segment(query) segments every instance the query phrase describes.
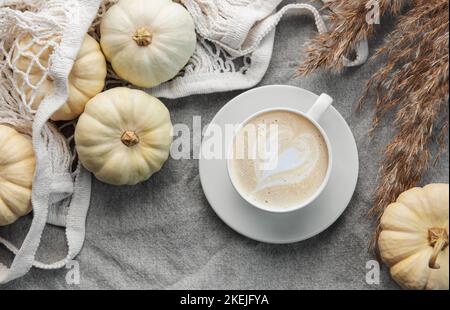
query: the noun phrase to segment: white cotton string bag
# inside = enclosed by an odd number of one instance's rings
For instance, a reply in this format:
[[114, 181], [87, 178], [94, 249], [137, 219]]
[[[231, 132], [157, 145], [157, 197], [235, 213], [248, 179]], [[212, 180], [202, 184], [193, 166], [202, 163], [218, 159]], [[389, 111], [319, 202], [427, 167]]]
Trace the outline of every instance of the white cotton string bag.
[[[273, 51], [276, 27], [284, 15], [291, 13], [312, 15], [319, 33], [327, 32], [326, 25], [318, 10], [312, 4], [302, 3], [294, 3], [283, 5], [283, 0], [181, 0], [193, 17], [198, 35], [198, 41], [195, 53], [181, 75], [170, 81], [148, 91], [157, 97], [176, 98], [196, 94], [204, 94], [225, 91], [251, 88], [258, 84], [264, 76], [269, 66]], [[368, 43], [364, 39], [356, 48], [356, 56], [354, 60], [343, 59], [344, 66], [351, 67], [363, 64], [368, 58]], [[323, 0], [324, 3], [333, 0]]]
[[[78, 254], [83, 244], [85, 233], [85, 221], [90, 199], [90, 175], [81, 166], [72, 174], [72, 155], [68, 142], [55, 126], [48, 122], [50, 116], [64, 104], [68, 96], [68, 77], [85, 35], [96, 14], [100, 0], [0, 0], [0, 123], [11, 125], [23, 133], [31, 134], [36, 158], [36, 172], [33, 183], [32, 197], [33, 219], [28, 234], [19, 249], [6, 240], [0, 237], [0, 242], [16, 255], [10, 267], [0, 264], [0, 283], [5, 283], [22, 276], [33, 266], [45, 269], [61, 268]], [[13, 51], [18, 48], [18, 42], [25, 35], [31, 36], [34, 42], [44, 42], [55, 47], [50, 59], [50, 65], [46, 67], [39, 63], [38, 55], [29, 55], [41, 69], [44, 79], [50, 74], [54, 82], [54, 91], [43, 100], [37, 111], [32, 110], [33, 95], [26, 97], [23, 87], [17, 87], [17, 82], [12, 73], [21, 74], [27, 86], [36, 89], [41, 84], [32, 84], [29, 79], [29, 70], [22, 72], [15, 67]], [[64, 227], [68, 245], [68, 255], [57, 263], [46, 264], [35, 261], [35, 257], [46, 222]], [[16, 56], [20, 56], [21, 50]]]

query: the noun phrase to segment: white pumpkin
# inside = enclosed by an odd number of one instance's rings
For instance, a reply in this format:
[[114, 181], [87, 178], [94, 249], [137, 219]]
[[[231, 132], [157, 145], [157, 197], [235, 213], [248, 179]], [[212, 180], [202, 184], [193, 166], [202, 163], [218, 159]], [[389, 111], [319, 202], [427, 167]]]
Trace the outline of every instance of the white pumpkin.
[[408, 289], [449, 289], [449, 242], [448, 237], [449, 231], [449, 184], [432, 184], [421, 188], [414, 188], [401, 194], [395, 203], [388, 206], [383, 215], [381, 221], [382, 231], [379, 238], [379, 248], [382, 259], [390, 268], [390, 272], [394, 280], [401, 286]]
[[35, 158], [31, 139], [19, 133], [14, 129], [5, 125], [0, 125], [0, 226], [4, 226], [15, 222], [19, 217], [24, 216], [31, 211], [31, 196], [32, 182], [35, 170]]
[[106, 57], [119, 77], [141, 87], [154, 87], [175, 77], [186, 64], [194, 52], [196, 44], [196, 36], [194, 22], [188, 11], [181, 5], [170, 0], [121, 0], [107, 11], [101, 22], [101, 47]]
[[81, 163], [101, 181], [115, 185], [134, 185], [151, 177], [155, 172], [159, 171], [169, 156], [169, 151], [172, 140], [172, 125], [169, 112], [163, 103], [156, 98], [142, 91], [119, 87], [99, 94], [89, 101], [84, 112], [80, 117], [75, 132], [75, 142]]
[[[104, 87], [107, 71], [105, 58], [101, 51], [100, 46], [97, 41], [88, 35], [86, 35], [81, 48], [75, 61], [71, 72], [69, 76], [69, 96], [67, 102], [50, 118], [55, 121], [66, 121], [76, 119], [84, 110], [85, 104], [93, 97], [102, 91]], [[22, 50], [26, 50], [28, 53], [21, 53], [16, 62], [17, 68], [23, 72], [27, 72], [32, 61], [32, 56], [39, 55], [44, 48], [38, 59], [43, 67], [47, 67], [49, 59], [54, 50], [51, 46], [45, 47], [44, 42], [38, 42], [33, 44], [27, 49], [30, 44], [31, 36], [26, 36], [18, 43]], [[45, 97], [53, 92], [53, 79], [48, 75], [36, 92], [36, 96], [32, 106], [36, 111], [40, 104]], [[29, 81], [36, 87], [43, 77], [42, 70], [37, 64], [33, 64], [29, 74]], [[28, 102], [33, 94], [33, 89], [24, 83], [21, 74], [16, 73], [15, 77], [18, 83], [19, 87], [24, 89], [25, 95]]]

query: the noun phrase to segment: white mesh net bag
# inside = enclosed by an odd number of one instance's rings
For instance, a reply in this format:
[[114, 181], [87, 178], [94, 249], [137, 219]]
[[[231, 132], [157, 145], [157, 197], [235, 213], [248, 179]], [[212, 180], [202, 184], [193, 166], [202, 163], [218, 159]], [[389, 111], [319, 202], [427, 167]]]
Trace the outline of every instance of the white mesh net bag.
[[[307, 13], [313, 16], [317, 27], [320, 33], [326, 32], [326, 26], [316, 8], [309, 4], [298, 3], [288, 4], [276, 11], [282, 0], [180, 0], [190, 13], [194, 20], [198, 37], [196, 51], [182, 72], [174, 79], [148, 91], [157, 97], [172, 98], [177, 98], [195, 94], [205, 94], [217, 92], [251, 88], [260, 82], [267, 70], [272, 56], [275, 34], [275, 28], [285, 14], [289, 12]], [[109, 81], [109, 85], [126, 85], [111, 72]], [[106, 8], [114, 2], [118, 0], [108, 0]]]
[[[48, 269], [61, 268], [77, 255], [82, 247], [85, 234], [85, 223], [90, 197], [90, 174], [75, 161], [76, 155], [72, 148], [72, 138], [63, 135], [54, 123], [48, 120], [68, 99], [68, 77], [87, 31], [95, 38], [99, 39], [99, 25], [104, 12], [118, 0], [0, 0], [0, 124], [7, 124], [32, 137], [37, 163], [32, 193], [33, 220], [27, 236], [19, 249], [0, 236], [0, 242], [16, 255], [9, 268], [0, 262], [0, 283], [4, 283], [24, 275], [33, 267]], [[312, 14], [320, 33], [326, 31], [326, 27], [319, 13], [312, 5], [299, 3], [289, 4], [276, 11], [282, 0], [181, 0], [194, 19], [198, 36], [197, 48], [191, 60], [175, 79], [147, 91], [158, 97], [175, 98], [190, 95], [249, 88], [257, 84], [263, 77], [269, 65], [274, 43], [275, 27], [287, 11]], [[46, 264], [36, 261], [35, 256], [46, 223], [64, 227], [68, 246], [67, 257], [59, 262]], [[53, 81], [53, 91], [40, 98], [39, 88], [46, 79]], [[106, 88], [125, 84], [109, 69]], [[363, 50], [355, 62], [346, 65], [357, 65], [364, 61], [367, 53]], [[26, 57], [30, 60], [26, 66], [16, 64], [18, 57]], [[42, 61], [41, 54], [49, 49], [53, 50], [48, 60]], [[61, 127], [72, 127], [75, 122], [68, 122]], [[19, 44], [25, 37], [27, 44]], [[172, 1], [168, 0], [149, 0], [154, 1]], [[30, 48], [33, 44], [39, 48]]]
[[[317, 28], [320, 34], [327, 31], [326, 25], [318, 10], [312, 5], [305, 3], [294, 3], [283, 5], [283, 0], [178, 0], [187, 8], [194, 20], [198, 37], [196, 50], [189, 62], [179, 75], [170, 81], [147, 91], [158, 97], [171, 98], [177, 98], [195, 94], [205, 94], [217, 92], [251, 88], [259, 83], [268, 69], [272, 55], [275, 36], [275, 28], [286, 13], [307, 14], [313, 16]], [[344, 59], [344, 66], [348, 67], [357, 66], [365, 62], [368, 57], [368, 48], [367, 41], [363, 40], [357, 48], [355, 60]], [[104, 11], [119, 0], [106, 0], [102, 2], [97, 21], [93, 25], [90, 34], [98, 39], [99, 35], [98, 24]], [[110, 68], [107, 87], [128, 85], [117, 77]], [[325, 2], [334, 0], [321, 0]]]
[[[19, 249], [7, 241], [0, 237], [0, 242], [17, 255], [10, 266], [0, 265], [0, 283], [4, 283], [24, 275], [33, 266], [46, 269], [61, 268], [78, 254], [83, 244], [85, 231], [85, 220], [90, 200], [90, 175], [81, 167], [77, 167], [74, 173], [72, 168], [73, 156], [70, 147], [70, 139], [66, 139], [54, 124], [48, 122], [50, 116], [64, 104], [68, 95], [68, 77], [86, 32], [95, 16], [100, 1], [82, 0], [22, 0], [18, 1], [2, 0], [0, 4], [0, 123], [11, 125], [21, 132], [32, 136], [36, 159], [36, 173], [33, 184], [32, 198], [33, 220], [26, 238]], [[65, 226], [68, 246], [67, 258], [52, 264], [44, 264], [34, 260], [46, 222], [60, 226]], [[54, 83], [54, 91], [43, 99], [36, 112], [33, 104], [39, 87], [50, 75]], [[43, 48], [32, 52], [25, 46], [19, 46], [18, 42], [25, 36], [29, 37], [29, 44], [37, 44]], [[50, 46], [54, 50], [47, 63], [40, 63], [39, 55]], [[18, 68], [17, 59], [22, 56], [30, 59], [28, 68]], [[30, 70], [39, 70], [42, 78], [38, 80], [30, 79]]]

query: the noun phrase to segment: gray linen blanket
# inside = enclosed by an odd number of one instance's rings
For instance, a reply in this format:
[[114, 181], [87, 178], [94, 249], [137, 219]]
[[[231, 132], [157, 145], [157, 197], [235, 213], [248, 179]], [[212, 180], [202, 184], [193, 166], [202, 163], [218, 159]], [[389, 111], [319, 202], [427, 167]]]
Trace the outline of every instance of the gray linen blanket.
[[[294, 78], [294, 72], [300, 61], [302, 46], [306, 39], [316, 34], [311, 18], [292, 15], [285, 18], [278, 27], [273, 57], [269, 70], [260, 85], [283, 84], [298, 86], [317, 93], [326, 92], [335, 98], [335, 106], [348, 122], [355, 135], [360, 155], [360, 177], [356, 192], [346, 212], [331, 228], [310, 240], [290, 245], [269, 245], [250, 240], [234, 232], [216, 216], [203, 195], [198, 174], [198, 160], [168, 161], [163, 170], [146, 183], [131, 187], [115, 188], [94, 180], [84, 248], [78, 258], [81, 276], [79, 285], [68, 285], [65, 280], [68, 270], [46, 271], [34, 269], [25, 277], [0, 287], [0, 289], [397, 289], [397, 285], [389, 278], [387, 268], [383, 268], [379, 285], [366, 284], [366, 263], [374, 257], [367, 250], [374, 224], [367, 216], [376, 180], [381, 153], [392, 132], [389, 122], [383, 123], [374, 139], [369, 139], [367, 133], [371, 124], [372, 111], [369, 107], [361, 113], [355, 112], [355, 105], [366, 81], [377, 68], [377, 63], [369, 63], [361, 67], [348, 70], [341, 76], [325, 73], [315, 74], [307, 78]], [[235, 92], [193, 96], [177, 100], [164, 100], [170, 110], [174, 123], [184, 123], [192, 127], [192, 116], [201, 115], [205, 126], [223, 105], [241, 92]], [[48, 227], [38, 257], [45, 261], [54, 261], [63, 257], [66, 252], [64, 234], [60, 228]], [[434, 182], [449, 182], [448, 142], [446, 152], [424, 178], [423, 184]], [[0, 228], [0, 234], [20, 245], [32, 219], [28, 217], [9, 227]], [[4, 248], [0, 248], [0, 261], [10, 262], [12, 257]], [[372, 48], [381, 42], [380, 37]]]

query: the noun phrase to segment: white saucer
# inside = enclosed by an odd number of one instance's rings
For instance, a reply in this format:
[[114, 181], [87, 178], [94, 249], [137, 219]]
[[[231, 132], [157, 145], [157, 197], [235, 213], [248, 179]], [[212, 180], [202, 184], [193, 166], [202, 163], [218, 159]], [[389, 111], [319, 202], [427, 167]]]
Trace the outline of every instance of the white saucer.
[[[281, 244], [298, 242], [312, 237], [324, 231], [338, 219], [347, 207], [354, 193], [358, 178], [359, 164], [357, 146], [351, 130], [344, 119], [335, 108], [331, 107], [323, 116], [319, 122], [329, 137], [333, 149], [334, 163], [329, 183], [320, 196], [310, 205], [293, 213], [283, 214], [272, 214], [258, 209], [250, 205], [240, 197], [232, 185], [227, 172], [227, 159], [200, 159], [199, 166], [200, 177], [205, 196], [216, 213], [226, 224], [239, 233], [247, 237], [261, 242]], [[224, 128], [226, 124], [239, 124], [253, 114], [264, 109], [279, 107], [291, 108], [306, 112], [319, 97], [306, 90], [289, 86], [266, 86], [248, 91], [233, 99], [219, 111], [211, 123]], [[224, 138], [227, 147], [232, 143]]]

